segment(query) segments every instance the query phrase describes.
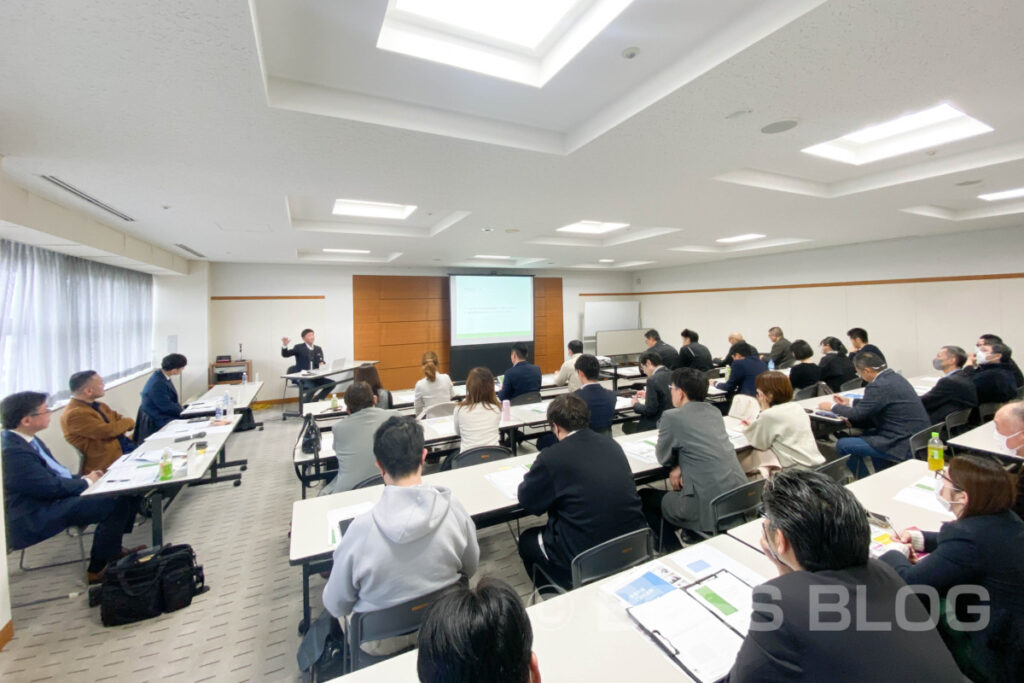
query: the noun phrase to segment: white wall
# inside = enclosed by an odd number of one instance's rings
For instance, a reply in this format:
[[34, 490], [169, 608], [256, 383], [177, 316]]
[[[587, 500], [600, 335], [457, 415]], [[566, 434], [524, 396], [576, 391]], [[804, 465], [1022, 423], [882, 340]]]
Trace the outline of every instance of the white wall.
[[[789, 339], [805, 338], [814, 348], [823, 336], [834, 335], [846, 342], [845, 331], [854, 326], [867, 328], [872, 342], [880, 347], [892, 367], [910, 375], [932, 373], [930, 362], [939, 346], [953, 343], [970, 350], [980, 333], [999, 333], [1011, 347], [1018, 345], [1024, 355], [1024, 319], [1019, 314], [1019, 303], [1024, 295], [1024, 278], [971, 281], [654, 295], [640, 295], [643, 326], [657, 327], [667, 341], [679, 345], [679, 332], [684, 326], [698, 331], [715, 356], [726, 352], [728, 332], [738, 330], [761, 351], [768, 349], [767, 328], [779, 324]], [[1009, 229], [912, 238], [731, 260], [721, 262], [633, 273], [635, 292], [876, 280], [1022, 272], [1020, 254], [1024, 253], [1024, 227]]]
[[153, 360], [154, 367], [159, 367], [161, 359], [172, 351], [168, 341], [168, 337], [176, 337], [176, 352], [186, 355], [188, 364], [181, 376], [180, 398], [184, 402], [206, 391], [208, 384], [208, 364], [210, 360], [209, 331], [210, 263], [198, 261], [190, 261], [188, 274], [184, 276], [154, 276], [154, 305]]

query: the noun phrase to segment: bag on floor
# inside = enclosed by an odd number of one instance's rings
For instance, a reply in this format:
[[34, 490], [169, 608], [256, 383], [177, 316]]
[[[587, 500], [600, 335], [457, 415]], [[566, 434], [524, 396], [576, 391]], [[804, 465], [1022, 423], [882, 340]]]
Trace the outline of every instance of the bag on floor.
[[302, 436], [301, 449], [303, 453], [312, 455], [319, 453], [321, 445], [321, 431], [319, 427], [315, 422], [314, 414], [310, 413], [305, 416], [302, 429]]
[[203, 567], [196, 564], [195, 554], [190, 545], [168, 545], [133, 552], [107, 568], [99, 592], [102, 624], [109, 626], [131, 623], [153, 617], [188, 606], [194, 596], [206, 590]]
[[318, 681], [326, 681], [344, 675], [345, 636], [338, 619], [334, 617], [325, 609], [311, 624], [301, 640], [297, 655], [297, 660], [300, 671], [307, 674], [307, 680]]

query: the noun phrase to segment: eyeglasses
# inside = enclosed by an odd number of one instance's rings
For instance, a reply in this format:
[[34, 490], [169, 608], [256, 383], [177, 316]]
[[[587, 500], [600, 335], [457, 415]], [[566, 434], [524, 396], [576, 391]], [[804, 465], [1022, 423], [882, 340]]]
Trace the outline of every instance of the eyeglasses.
[[959, 492], [963, 490], [956, 486], [949, 477], [947, 469], [944, 469], [939, 470], [935, 471], [934, 475], [935, 479], [941, 482], [948, 483], [950, 488], [954, 491]]
[[55, 411], [48, 408], [42, 411], [36, 412], [30, 414], [31, 417], [46, 415], [50, 414]]

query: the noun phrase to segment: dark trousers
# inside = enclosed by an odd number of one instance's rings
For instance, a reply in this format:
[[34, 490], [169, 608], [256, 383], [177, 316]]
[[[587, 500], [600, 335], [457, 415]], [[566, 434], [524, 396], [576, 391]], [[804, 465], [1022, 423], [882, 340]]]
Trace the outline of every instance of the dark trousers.
[[675, 532], [678, 528], [663, 518], [661, 505], [662, 500], [669, 492], [664, 490], [648, 488], [642, 488], [638, 490], [641, 499], [642, 510], [648, 524], [653, 532], [655, 547], [661, 548], [666, 552], [672, 552], [683, 549]]
[[845, 437], [838, 440], [836, 446], [837, 455], [841, 457], [848, 454], [851, 456], [848, 462], [848, 467], [857, 479], [870, 475], [865, 462], [869, 457], [877, 473], [900, 462], [888, 453], [875, 449], [862, 438], [858, 437]]
[[[571, 570], [567, 567], [554, 563], [546, 557], [540, 546], [540, 537], [545, 527], [535, 527], [525, 531], [520, 535], [518, 545], [519, 553], [527, 573], [533, 580], [534, 576], [534, 567], [539, 566], [555, 584], [566, 590], [571, 590]], [[538, 587], [549, 582], [539, 572], [536, 579]], [[552, 549], [547, 549], [550, 554]]]
[[17, 529], [11, 529], [12, 547], [16, 549], [27, 547], [51, 537], [72, 526], [84, 527], [90, 524], [97, 524], [90, 555], [94, 563], [105, 563], [118, 558], [121, 550], [123, 535], [132, 530], [139, 503], [138, 497], [85, 497], [75, 496], [45, 504], [47, 517], [42, 523], [30, 532], [19, 534]]
[[299, 386], [302, 397], [303, 403], [325, 400], [337, 383], [325, 377], [320, 377], [316, 378], [299, 380]]

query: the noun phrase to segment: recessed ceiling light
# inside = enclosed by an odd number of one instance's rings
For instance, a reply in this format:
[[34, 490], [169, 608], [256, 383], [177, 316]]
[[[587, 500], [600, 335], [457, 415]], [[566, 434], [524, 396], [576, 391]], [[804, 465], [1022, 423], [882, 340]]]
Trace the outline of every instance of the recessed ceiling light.
[[416, 205], [408, 205], [345, 199], [336, 199], [332, 213], [336, 215], [404, 220], [416, 210]]
[[749, 233], [723, 238], [716, 239], [716, 242], [721, 243], [735, 243], [761, 239], [766, 235], [754, 233]]
[[1024, 197], [1024, 187], [1003, 191], [978, 195], [978, 198], [987, 201], [996, 201], [1014, 198]]
[[991, 127], [969, 116], [946, 103], [932, 108], [910, 114], [862, 129], [833, 140], [802, 149], [805, 153], [855, 165], [861, 165], [993, 131]]
[[599, 259], [598, 263], [613, 263], [615, 262], [614, 259]]
[[557, 231], [564, 232], [588, 234], [603, 234], [629, 226], [629, 223], [616, 223], [610, 222], [588, 221], [584, 220], [558, 228]]
[[630, 47], [622, 50], [621, 56], [625, 59], [630, 60], [635, 58], [640, 52], [639, 48], [634, 47]]
[[768, 124], [761, 128], [761, 132], [765, 134], [777, 134], [790, 130], [798, 125], [798, 121], [791, 119], [785, 119]]
[[495, 260], [510, 260], [514, 257], [506, 255], [478, 255], [480, 254], [474, 256], [474, 258], [482, 259]]
[[482, 230], [480, 231], [487, 232], [493, 232], [494, 230], [493, 228], [485, 227], [480, 229]]
[[753, 112], [753, 110], [748, 108], [737, 110], [723, 117], [728, 120], [739, 118], [743, 116], [747, 115]]
[[323, 248], [322, 251], [332, 253], [359, 254], [367, 254], [371, 253], [370, 250], [357, 249], [335, 248]]

